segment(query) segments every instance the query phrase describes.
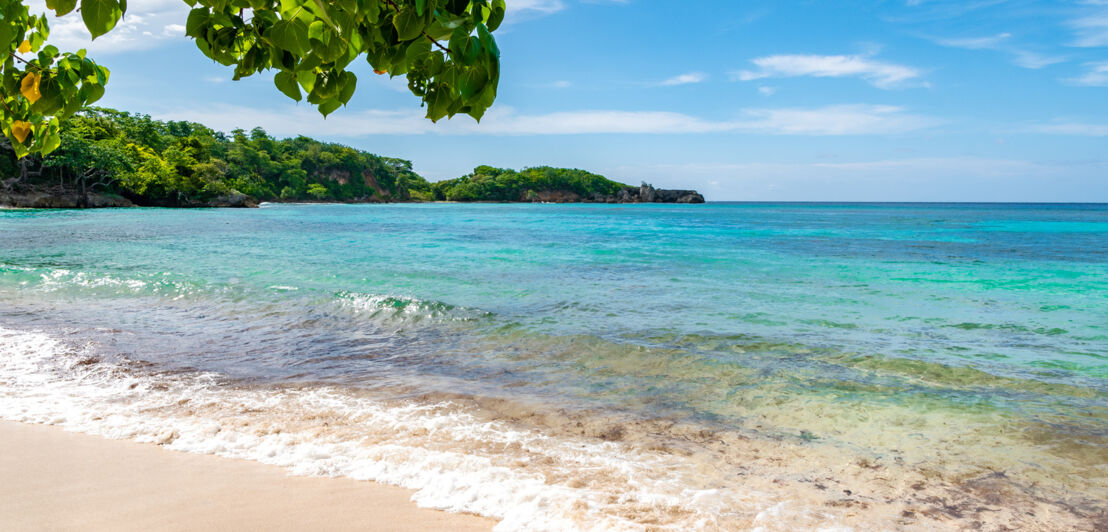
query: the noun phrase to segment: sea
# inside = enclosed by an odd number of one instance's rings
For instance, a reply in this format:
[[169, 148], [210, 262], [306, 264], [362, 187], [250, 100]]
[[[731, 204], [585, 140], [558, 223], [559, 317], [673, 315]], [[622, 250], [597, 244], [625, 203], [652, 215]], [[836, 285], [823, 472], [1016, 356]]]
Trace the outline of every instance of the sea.
[[435, 204], [375, 205], [265, 204], [257, 209], [0, 210], [0, 419], [55, 425], [73, 431], [276, 465], [295, 475], [348, 476], [411, 488], [419, 506], [495, 517], [498, 530], [1108, 530], [1108, 204], [927, 204], [711, 203], [703, 205]]

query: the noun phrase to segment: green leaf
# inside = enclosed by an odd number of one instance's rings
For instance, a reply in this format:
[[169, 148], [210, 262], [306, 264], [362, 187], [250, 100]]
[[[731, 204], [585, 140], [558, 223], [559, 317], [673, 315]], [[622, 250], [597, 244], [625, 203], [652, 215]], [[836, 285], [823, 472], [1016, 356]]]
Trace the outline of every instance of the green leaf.
[[55, 11], [56, 15], [60, 17], [72, 11], [76, 6], [78, 0], [47, 0], [46, 3], [47, 8]]
[[394, 15], [393, 24], [397, 31], [399, 41], [408, 41], [419, 37], [425, 25], [423, 17], [417, 14], [416, 10], [410, 7], [406, 7]]
[[186, 21], [186, 27], [185, 34], [195, 38], [199, 38], [203, 36], [204, 29], [209, 19], [209, 11], [204, 8], [197, 8], [190, 11]]
[[15, 32], [11, 24], [6, 21], [0, 21], [0, 42], [10, 47], [9, 50], [14, 50], [20, 43], [14, 42], [15, 36]]
[[308, 29], [306, 25], [298, 19], [294, 19], [290, 21], [282, 20], [273, 25], [265, 35], [276, 46], [297, 55], [303, 55], [310, 49], [308, 37]]
[[47, 135], [43, 138], [40, 154], [42, 155], [46, 155], [56, 150], [60, 145], [61, 141], [60, 134], [52, 133]]
[[486, 25], [489, 31], [495, 31], [500, 25], [502, 23], [506, 13], [506, 5], [505, 0], [493, 0], [489, 17]]
[[326, 100], [321, 103], [318, 108], [319, 112], [325, 117], [332, 113], [334, 111], [341, 107], [342, 103], [335, 99], [329, 99], [331, 100]]
[[301, 101], [302, 95], [295, 76], [291, 72], [283, 71], [276, 74], [274, 78], [274, 83], [281, 92], [293, 99], [297, 101]]
[[484, 89], [485, 86], [488, 81], [488, 76], [484, 69], [480, 68], [469, 68], [460, 76], [458, 88], [463, 98], [470, 99]]
[[349, 102], [356, 89], [357, 79], [353, 73], [349, 72], [343, 72], [341, 79], [342, 86], [339, 93], [338, 100], [344, 105]]
[[296, 73], [296, 79], [299, 85], [306, 91], [310, 93], [314, 88], [316, 76], [314, 72], [310, 71], [301, 71]]
[[81, 0], [81, 10], [82, 18], [86, 27], [94, 39], [110, 31], [116, 24], [122, 15], [122, 10], [118, 0]]

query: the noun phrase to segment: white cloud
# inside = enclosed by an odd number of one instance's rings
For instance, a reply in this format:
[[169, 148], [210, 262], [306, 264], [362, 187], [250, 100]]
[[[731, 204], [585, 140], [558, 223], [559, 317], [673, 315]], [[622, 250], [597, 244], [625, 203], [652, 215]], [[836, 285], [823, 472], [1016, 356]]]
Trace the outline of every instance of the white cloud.
[[774, 95], [777, 91], [777, 87], [765, 86], [759, 86], [758, 89], [759, 94], [766, 97]]
[[[147, 0], [140, 2], [131, 2], [123, 19], [109, 32], [93, 41], [84, 26], [79, 12], [75, 10], [63, 17], [55, 17], [50, 10], [48, 20], [51, 29], [49, 42], [63, 51], [75, 51], [82, 48], [88, 49], [90, 53], [100, 55], [138, 50], [152, 49], [177, 39], [184, 39], [184, 24], [189, 10], [188, 5], [179, 0]], [[32, 13], [47, 13], [44, 0], [31, 0], [27, 3]]]
[[1042, 54], [1035, 52], [1024, 50], [1011, 50], [1012, 60], [1014, 64], [1023, 68], [1034, 69], [1039, 69], [1054, 64], [1061, 63], [1066, 61], [1066, 57]]
[[434, 124], [423, 118], [419, 110], [401, 111], [370, 110], [357, 112], [337, 112], [325, 120], [307, 106], [275, 109], [267, 109], [222, 105], [193, 110], [183, 110], [153, 114], [158, 118], [197, 121], [223, 131], [260, 126], [276, 136], [305, 135], [331, 137], [357, 137], [371, 135], [506, 135], [647, 134], [690, 134], [724, 132], [781, 135], [860, 135], [901, 133], [935, 126], [941, 122], [935, 119], [911, 114], [898, 107], [859, 104], [831, 106], [819, 108], [768, 108], [744, 110], [741, 119], [726, 121], [713, 121], [675, 112], [594, 110], [569, 111], [535, 115], [520, 114], [507, 107], [497, 107], [490, 111], [479, 125], [467, 117], [459, 117]]
[[681, 74], [660, 82], [659, 85], [666, 86], [673, 86], [700, 83], [707, 80], [708, 78], [707, 74], [700, 72], [691, 72], [689, 73]]
[[1086, 72], [1078, 77], [1065, 79], [1065, 82], [1076, 85], [1106, 87], [1108, 87], [1108, 62], [1085, 63]]
[[562, 0], [506, 0], [507, 8], [508, 13], [524, 12], [529, 11], [541, 14], [551, 14], [562, 10], [566, 7]]
[[996, 49], [1011, 38], [1011, 33], [1002, 33], [997, 35], [980, 37], [939, 39], [935, 42], [944, 46], [968, 49]]
[[795, 77], [802, 76], [825, 77], [859, 77], [866, 80], [878, 88], [889, 89], [904, 86], [921, 75], [920, 71], [911, 67], [872, 60], [866, 55], [772, 55], [751, 60], [760, 70], [745, 70], [733, 73], [733, 77], [739, 80], [746, 81], [775, 77]]
[[900, 107], [880, 105], [860, 105], [840, 105], [817, 108], [795, 108], [755, 109], [745, 111], [753, 120], [735, 122], [735, 130], [773, 134], [800, 135], [852, 135], [891, 134], [923, 129], [939, 125], [941, 121], [936, 119], [907, 113]]
[[1108, 46], [1108, 13], [1103, 12], [1070, 21], [1070, 26], [1074, 29], [1075, 35], [1075, 39], [1071, 45], [1081, 47], [1097, 47]]
[[978, 37], [935, 39], [936, 43], [943, 46], [973, 50], [989, 50], [1002, 52], [1010, 55], [1014, 64], [1023, 68], [1038, 69], [1054, 64], [1064, 62], [1065, 57], [1049, 55], [1016, 47], [1010, 44], [1012, 33], [1001, 33], [995, 35]]
[[169, 37], [180, 36], [185, 36], [186, 27], [181, 24], [169, 24], [164, 27], [162, 34]]
[[1093, 136], [1097, 137], [1108, 136], [1108, 124], [1094, 124], [1074, 122], [1055, 122], [1046, 124], [1040, 124], [1029, 127], [1026, 131], [1034, 133], [1040, 133], [1058, 135], [1081, 136]]

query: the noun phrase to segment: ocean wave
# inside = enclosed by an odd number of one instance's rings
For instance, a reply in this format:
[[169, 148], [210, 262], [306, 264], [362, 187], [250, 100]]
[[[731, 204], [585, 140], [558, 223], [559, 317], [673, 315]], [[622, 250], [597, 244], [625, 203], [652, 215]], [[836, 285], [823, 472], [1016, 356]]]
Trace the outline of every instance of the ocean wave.
[[392, 295], [351, 292], [344, 291], [336, 294], [336, 300], [343, 306], [360, 315], [366, 315], [373, 318], [383, 318], [413, 322], [429, 321], [433, 322], [454, 321], [472, 321], [493, 316], [490, 312], [452, 305], [438, 301], [423, 300], [411, 297]]
[[[293, 474], [338, 476], [389, 483], [416, 490], [412, 498], [421, 506], [481, 514], [501, 520], [496, 530], [770, 530], [872, 528], [928, 529], [937, 526], [960, 527], [982, 519], [993, 525], [1036, 526], [1045, 522], [1087, 529], [1084, 514], [1062, 511], [1031, 488], [987, 472], [944, 479], [937, 471], [906, 468], [896, 457], [844, 452], [842, 448], [778, 439], [753, 439], [742, 434], [659, 419], [629, 419], [597, 412], [535, 410], [516, 403], [434, 394], [399, 401], [336, 385], [268, 386], [237, 381], [219, 373], [162, 369], [158, 366], [104, 351], [97, 344], [71, 344], [41, 332], [0, 329], [0, 419], [57, 425], [70, 430], [157, 444], [169, 449], [258, 461], [283, 467]], [[1012, 505], [987, 505], [988, 493], [1004, 489]]]
[[[0, 365], [0, 417], [10, 420], [57, 425], [77, 431], [161, 445], [168, 449], [258, 461], [287, 468], [292, 474], [348, 477], [389, 483], [417, 490], [413, 498], [420, 506], [475, 513], [501, 519], [498, 530], [641, 529], [641, 525], [612, 506], [632, 507], [636, 513], [666, 513], [678, 508], [688, 516], [664, 528], [673, 529], [706, 525], [723, 507], [714, 491], [692, 492], [682, 489], [676, 479], [650, 477], [660, 458], [632, 454], [610, 442], [562, 441], [478, 419], [449, 403], [419, 404], [388, 404], [332, 387], [262, 389], [233, 385], [215, 373], [161, 373], [127, 362], [101, 362], [86, 348], [70, 347], [44, 334], [0, 329], [0, 351], [5, 355]], [[588, 474], [620, 477], [626, 487], [617, 495], [574, 485], [573, 474], [563, 473], [567, 482], [552, 482], [543, 464]]]

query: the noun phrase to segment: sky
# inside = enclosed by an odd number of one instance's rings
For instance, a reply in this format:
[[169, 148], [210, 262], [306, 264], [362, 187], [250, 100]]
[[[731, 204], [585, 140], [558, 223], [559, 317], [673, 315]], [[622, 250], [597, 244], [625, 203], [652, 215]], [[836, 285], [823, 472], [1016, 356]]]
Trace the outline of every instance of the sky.
[[503, 69], [496, 103], [479, 124], [465, 115], [431, 124], [402, 79], [375, 75], [364, 61], [354, 68], [359, 88], [349, 104], [325, 119], [306, 103], [299, 104], [278, 93], [269, 74], [232, 82], [232, 71], [206, 58], [183, 33], [188, 7], [182, 0], [131, 0], [124, 22], [91, 44], [77, 17], [51, 18], [51, 42], [66, 50], [84, 49], [113, 72], [101, 105], [167, 119], [197, 121], [223, 131], [260, 126], [276, 138], [305, 135], [413, 161], [415, 170], [432, 181], [462, 176], [481, 164], [510, 168], [546, 165], [586, 169], [625, 183], [697, 189], [711, 201], [1031, 201], [1108, 202], [1108, 0], [1034, 1], [1008, 0], [785, 1], [687, 0], [509, 0], [506, 21], [496, 33]]

